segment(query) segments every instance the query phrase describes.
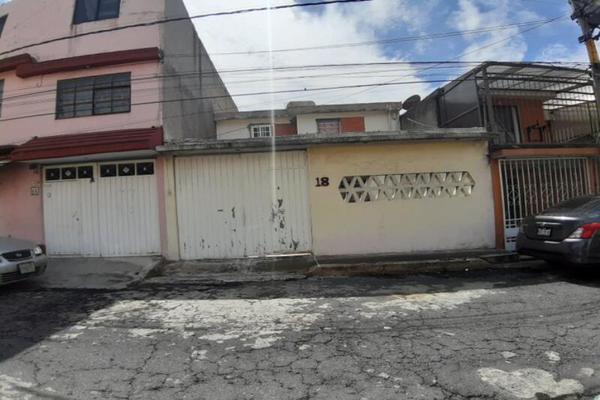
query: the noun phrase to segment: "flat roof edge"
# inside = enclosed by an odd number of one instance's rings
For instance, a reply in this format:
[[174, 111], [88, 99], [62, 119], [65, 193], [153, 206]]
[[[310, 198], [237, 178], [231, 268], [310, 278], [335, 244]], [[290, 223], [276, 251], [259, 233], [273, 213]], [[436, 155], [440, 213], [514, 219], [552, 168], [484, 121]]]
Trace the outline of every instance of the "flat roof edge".
[[333, 135], [301, 135], [290, 137], [264, 138], [257, 138], [203, 141], [199, 140], [189, 140], [167, 143], [156, 148], [159, 153], [168, 154], [192, 154], [221, 153], [254, 152], [279, 150], [305, 149], [309, 147], [328, 145], [343, 145], [389, 143], [430, 142], [469, 141], [488, 141], [493, 136], [480, 129], [449, 129], [445, 130], [414, 132], [401, 131], [397, 132], [386, 132]]

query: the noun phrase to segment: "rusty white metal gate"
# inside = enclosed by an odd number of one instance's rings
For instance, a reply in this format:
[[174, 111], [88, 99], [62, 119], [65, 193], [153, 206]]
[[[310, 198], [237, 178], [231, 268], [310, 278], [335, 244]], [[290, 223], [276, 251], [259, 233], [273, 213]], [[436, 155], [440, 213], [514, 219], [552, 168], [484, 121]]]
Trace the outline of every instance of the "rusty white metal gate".
[[536, 214], [565, 200], [575, 197], [594, 193], [596, 189], [597, 163], [592, 159], [584, 157], [563, 157], [559, 158], [532, 158], [500, 160], [504, 213], [505, 235], [505, 246], [507, 250], [515, 250], [517, 233], [524, 218]]
[[184, 157], [176, 159], [176, 185], [180, 249], [181, 257], [187, 260], [233, 258], [307, 252], [311, 250], [311, 229], [309, 213], [306, 152], [290, 152]]

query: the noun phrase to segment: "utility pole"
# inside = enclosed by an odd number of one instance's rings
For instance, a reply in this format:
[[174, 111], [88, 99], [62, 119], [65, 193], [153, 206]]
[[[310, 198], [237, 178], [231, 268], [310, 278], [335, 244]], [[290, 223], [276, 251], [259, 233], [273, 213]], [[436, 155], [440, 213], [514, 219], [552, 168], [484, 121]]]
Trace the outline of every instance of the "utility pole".
[[[579, 39], [581, 43], [585, 43], [591, 65], [591, 69], [594, 87], [594, 91], [596, 107], [596, 114], [599, 120], [597, 123], [600, 123], [600, 58], [596, 44], [597, 37], [594, 36], [594, 31], [598, 25], [592, 25], [589, 11], [595, 11], [593, 18], [597, 19], [597, 15], [600, 5], [598, 0], [569, 0], [570, 5], [572, 6], [573, 12], [572, 18], [575, 19], [580, 26], [583, 34]], [[596, 132], [595, 137], [596, 142], [600, 142], [600, 132]]]

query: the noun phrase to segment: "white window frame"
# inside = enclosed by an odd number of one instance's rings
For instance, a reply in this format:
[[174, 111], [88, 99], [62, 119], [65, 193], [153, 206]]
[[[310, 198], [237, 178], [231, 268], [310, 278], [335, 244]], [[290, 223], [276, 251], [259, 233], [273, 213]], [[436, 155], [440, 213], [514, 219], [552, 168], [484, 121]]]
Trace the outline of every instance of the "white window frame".
[[[272, 137], [273, 135], [273, 126], [270, 124], [253, 124], [249, 126], [250, 134], [252, 138], [267, 137]], [[268, 134], [264, 134], [266, 130], [268, 130]]]

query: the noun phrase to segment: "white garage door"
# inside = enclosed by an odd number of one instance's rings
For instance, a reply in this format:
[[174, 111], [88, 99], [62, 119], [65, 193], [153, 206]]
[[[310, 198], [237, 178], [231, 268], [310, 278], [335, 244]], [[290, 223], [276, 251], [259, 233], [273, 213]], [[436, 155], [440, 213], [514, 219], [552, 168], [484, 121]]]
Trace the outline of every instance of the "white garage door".
[[53, 166], [44, 168], [44, 215], [46, 243], [50, 255], [80, 256], [99, 256], [108, 257], [149, 255], [160, 254], [160, 238], [157, 190], [154, 161], [128, 161], [115, 163], [91, 163], [79, 165]]
[[179, 233], [181, 257], [185, 259], [235, 258], [306, 252], [311, 250], [311, 233], [308, 199], [307, 165], [305, 152], [281, 152], [274, 156], [268, 153], [193, 157], [178, 158], [176, 162], [176, 175]]

